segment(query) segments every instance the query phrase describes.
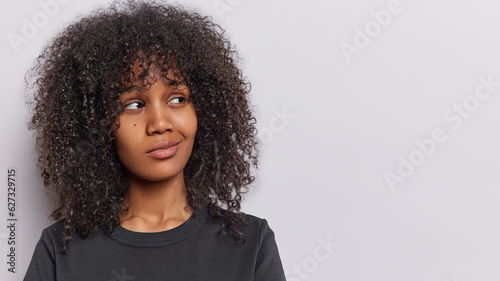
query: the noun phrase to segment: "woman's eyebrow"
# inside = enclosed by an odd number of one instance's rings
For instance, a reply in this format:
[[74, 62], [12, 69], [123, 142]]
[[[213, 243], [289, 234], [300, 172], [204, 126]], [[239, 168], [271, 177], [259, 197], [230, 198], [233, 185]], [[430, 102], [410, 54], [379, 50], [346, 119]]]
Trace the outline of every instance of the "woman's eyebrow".
[[142, 93], [145, 87], [137, 85], [133, 85], [131, 86], [130, 86], [123, 91], [120, 96], [129, 95], [133, 93], [133, 92], [137, 92]]
[[[145, 89], [145, 87], [141, 85], [134, 84], [130, 86], [123, 92], [122, 92], [121, 96], [125, 95], [130, 94], [135, 91], [137, 91], [142, 94]], [[180, 86], [182, 86], [187, 87], [187, 83], [183, 80], [170, 80], [169, 78], [169, 80], [162, 82], [166, 84], [164, 85], [171, 86], [177, 88]]]
[[121, 100], [129, 98], [129, 96], [133, 96], [137, 94], [142, 94], [141, 88], [142, 89], [144, 88], [136, 85], [135, 85], [128, 88], [123, 92], [119, 95], [119, 99], [121, 99]]
[[174, 86], [187, 86], [187, 83], [183, 80], [169, 80], [168, 84]]
[[137, 85], [133, 85], [126, 91], [129, 92], [136, 91], [140, 91], [145, 87]]

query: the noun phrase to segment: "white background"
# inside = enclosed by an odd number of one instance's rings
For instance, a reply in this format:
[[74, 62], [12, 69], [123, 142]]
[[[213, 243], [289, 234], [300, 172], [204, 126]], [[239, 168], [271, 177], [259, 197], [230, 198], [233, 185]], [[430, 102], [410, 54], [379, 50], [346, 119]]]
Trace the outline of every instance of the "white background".
[[[259, 130], [265, 143], [257, 182], [244, 204], [244, 211], [267, 219], [274, 232], [288, 280], [473, 281], [500, 280], [500, 274], [500, 110], [500, 85], [490, 86], [491, 93], [481, 84], [479, 77], [500, 82], [500, 2], [491, 0], [460, 1], [442, 0], [359, 0], [355, 1], [241, 0], [178, 1], [210, 15], [228, 31], [228, 35], [244, 59], [243, 68], [253, 87], [252, 99], [259, 117]], [[50, 224], [48, 204], [36, 169], [30, 133], [26, 128], [27, 108], [24, 103], [23, 76], [47, 40], [77, 16], [96, 7], [100, 1], [67, 1], [39, 27], [35, 35], [16, 47], [9, 40], [8, 33], [22, 36], [23, 18], [31, 22], [44, 11], [37, 1], [2, 1], [0, 10], [1, 80], [1, 148], [0, 237], [0, 280], [22, 280], [42, 230]], [[15, 274], [7, 273], [7, 172], [8, 168], [17, 168], [16, 216], [18, 220], [16, 231], [17, 261]], [[401, 177], [392, 187], [385, 178], [387, 173]], [[436, 129], [442, 133], [439, 142], [429, 140]], [[340, 45], [349, 47], [356, 52], [346, 56]], [[474, 96], [475, 89], [490, 96], [479, 99]], [[329, 251], [322, 247], [326, 240], [336, 246]], [[418, 141], [428, 144], [425, 149], [417, 146]], [[463, 107], [462, 116], [456, 111], [459, 105]]]

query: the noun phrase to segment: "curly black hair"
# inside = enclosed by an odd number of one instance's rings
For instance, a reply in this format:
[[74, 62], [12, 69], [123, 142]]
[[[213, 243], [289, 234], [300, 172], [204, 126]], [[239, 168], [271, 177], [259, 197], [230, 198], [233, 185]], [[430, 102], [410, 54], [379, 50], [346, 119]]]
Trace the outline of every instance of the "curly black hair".
[[[190, 208], [202, 207], [221, 222], [219, 231], [230, 233], [239, 245], [246, 243], [242, 229], [246, 216], [240, 209], [244, 194], [248, 192], [248, 187], [255, 179], [251, 172], [252, 165], [258, 169], [259, 142], [257, 136], [256, 121], [249, 103], [250, 84], [243, 75], [239, 65], [240, 58], [221, 27], [212, 18], [181, 6], [153, 1], [112, 2], [108, 7], [102, 7], [70, 24], [45, 45], [33, 66], [26, 74], [27, 84], [33, 94], [29, 101], [32, 111], [28, 127], [35, 132], [38, 167], [54, 203], [50, 216], [54, 220], [64, 220], [64, 233], [61, 243], [63, 253], [67, 251], [71, 238], [78, 234], [84, 238], [95, 229], [104, 229], [108, 235], [120, 224], [120, 216], [127, 210], [122, 206], [128, 187], [125, 169], [119, 160], [113, 144], [113, 130], [120, 126], [114, 122], [124, 110], [117, 97], [131, 88], [133, 75], [129, 75], [138, 59], [146, 74], [152, 66], [160, 68], [165, 79], [169, 69], [176, 70], [176, 77], [185, 81], [190, 90], [198, 121], [198, 126], [191, 155], [184, 169], [187, 197]], [[142, 75], [144, 88], [154, 83]]]

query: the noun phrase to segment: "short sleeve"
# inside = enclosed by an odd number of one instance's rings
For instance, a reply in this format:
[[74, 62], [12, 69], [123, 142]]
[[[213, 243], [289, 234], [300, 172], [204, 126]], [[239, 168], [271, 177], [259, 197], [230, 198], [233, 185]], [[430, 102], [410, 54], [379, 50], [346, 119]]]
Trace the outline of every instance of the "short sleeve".
[[28, 267], [27, 271], [23, 280], [26, 281], [56, 281], [55, 266], [55, 251], [54, 242], [49, 234], [49, 228], [45, 228], [42, 232], [41, 236], [36, 246], [30, 263]]
[[275, 238], [274, 232], [272, 230], [269, 226], [267, 220], [263, 219], [262, 218], [262, 222], [260, 236], [260, 243], [258, 252], [254, 277], [254, 281], [286, 281], [286, 280], [283, 268]]

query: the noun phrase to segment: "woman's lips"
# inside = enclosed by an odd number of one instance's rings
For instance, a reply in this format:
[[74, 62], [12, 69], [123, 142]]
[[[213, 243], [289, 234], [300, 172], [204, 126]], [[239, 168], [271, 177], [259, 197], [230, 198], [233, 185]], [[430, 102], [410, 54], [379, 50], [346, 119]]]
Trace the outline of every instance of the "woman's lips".
[[179, 142], [173, 144], [169, 143], [161, 143], [157, 145], [154, 146], [152, 150], [148, 151], [146, 154], [152, 157], [159, 159], [163, 159], [168, 158], [174, 155], [177, 151]]

